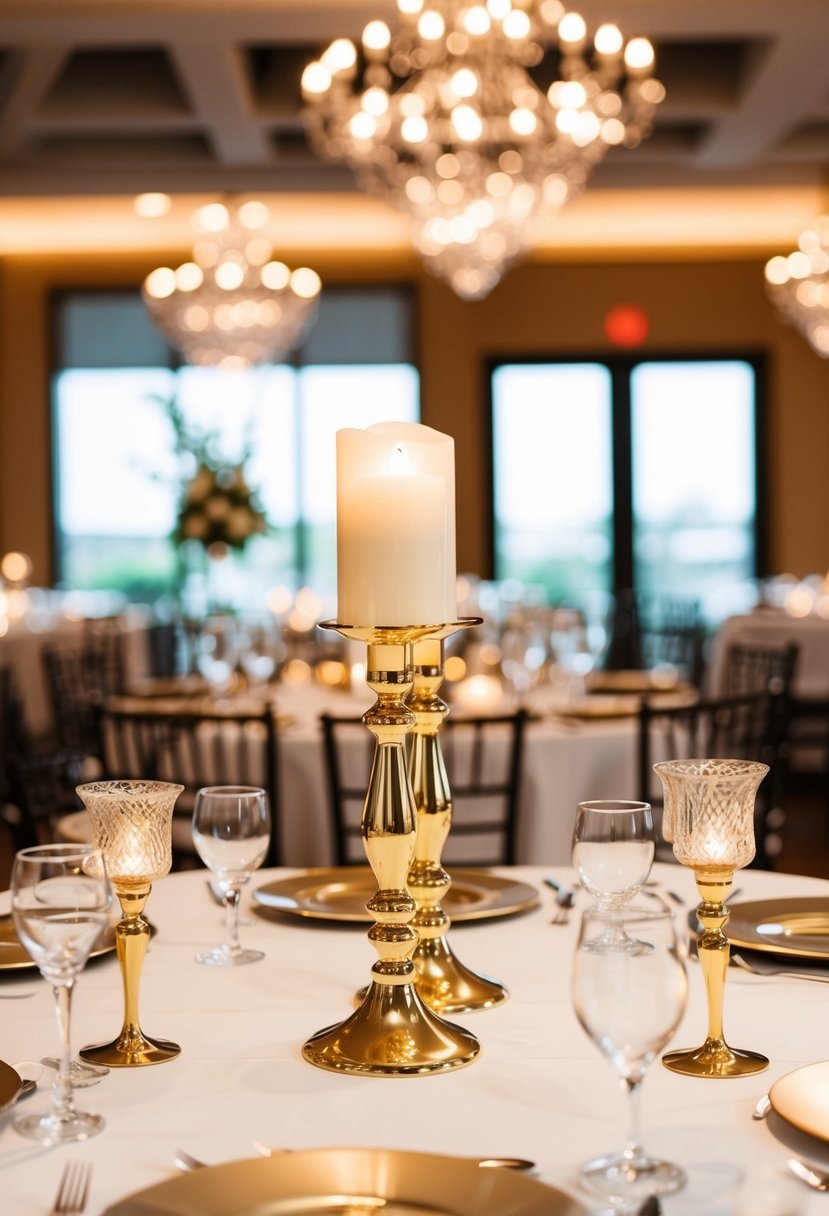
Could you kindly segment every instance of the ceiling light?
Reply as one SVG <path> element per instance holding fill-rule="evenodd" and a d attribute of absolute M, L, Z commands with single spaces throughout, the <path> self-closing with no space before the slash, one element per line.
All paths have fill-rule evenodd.
<path fill-rule="evenodd" d="M 645 37 L 625 41 L 616 25 L 600 24 L 591 42 L 584 19 L 555 0 L 427 0 L 397 0 L 399 29 L 393 34 L 382 21 L 369 22 L 359 48 L 341 38 L 305 69 L 302 80 L 310 142 L 323 155 L 349 163 L 364 189 L 386 199 L 412 221 L 413 242 L 430 270 L 447 280 L 460 297 L 483 298 L 533 243 L 533 220 L 555 211 L 584 188 L 591 171 L 611 146 L 634 147 L 650 133 L 654 109 L 665 93 L 653 75 L 654 49 Z"/>
<path fill-rule="evenodd" d="M 767 292 L 783 319 L 799 331 L 820 356 L 829 358 L 829 214 L 818 217 L 812 227 L 800 234 L 797 250 L 771 258 L 764 268 Z"/>
<path fill-rule="evenodd" d="M 190 364 L 236 369 L 280 360 L 302 340 L 316 313 L 321 283 L 316 272 L 304 266 L 291 272 L 287 266 L 272 259 L 273 247 L 261 231 L 269 216 L 262 202 L 248 202 L 232 212 L 222 204 L 211 204 L 198 210 L 193 222 L 201 234 L 194 247 L 193 258 L 175 269 L 160 267 L 150 273 L 144 281 L 142 295 L 152 321 Z"/>

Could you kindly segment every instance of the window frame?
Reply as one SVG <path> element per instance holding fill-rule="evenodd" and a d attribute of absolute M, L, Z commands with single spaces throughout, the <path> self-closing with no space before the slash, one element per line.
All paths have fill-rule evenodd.
<path fill-rule="evenodd" d="M 485 459 L 483 467 L 483 501 L 488 504 L 484 541 L 487 563 L 486 578 L 498 578 L 496 560 L 494 405 L 493 379 L 496 370 L 507 365 L 524 366 L 579 364 L 599 364 L 609 371 L 611 384 L 611 442 L 613 477 L 613 550 L 610 592 L 614 594 L 637 585 L 633 544 L 633 480 L 631 379 L 634 368 L 642 364 L 743 362 L 752 368 L 755 383 L 754 422 L 755 463 L 753 484 L 755 504 L 753 536 L 755 579 L 769 575 L 768 412 L 768 353 L 755 349 L 736 349 L 709 351 L 688 351 L 609 352 L 581 351 L 547 354 L 500 354 L 488 356 L 484 364 L 485 382 L 483 432 Z"/>
<path fill-rule="evenodd" d="M 64 301 L 77 296 L 113 296 L 135 301 L 141 298 L 140 284 L 119 282 L 110 284 L 101 281 L 93 283 L 67 283 L 52 287 L 47 295 L 48 348 L 46 393 L 50 468 L 49 545 L 52 584 L 57 585 L 63 576 L 63 552 L 61 523 L 59 518 L 60 490 L 59 430 L 55 386 L 57 375 L 66 369 L 60 361 L 60 312 Z M 403 339 L 403 345 L 418 376 L 418 414 L 423 417 L 423 378 L 420 363 L 420 325 L 416 289 L 409 280 L 395 278 L 388 280 L 349 280 L 323 285 L 326 296 L 376 291 L 399 292 L 408 298 L 409 312 L 407 331 Z M 300 578 L 307 565 L 307 541 L 303 517 L 298 514 L 293 529 L 293 547 L 297 574 Z M 180 351 L 170 345 L 163 335 L 159 335 L 159 340 L 167 355 L 167 362 L 154 365 L 174 373 L 188 364 Z M 304 342 L 273 365 L 283 364 L 295 369 L 323 365 L 303 361 Z M 295 455 L 299 462 L 300 433 L 297 429 Z"/>

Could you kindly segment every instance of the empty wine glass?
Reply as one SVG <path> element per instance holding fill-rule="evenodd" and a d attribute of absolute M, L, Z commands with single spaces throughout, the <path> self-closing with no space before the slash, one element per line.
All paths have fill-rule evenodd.
<path fill-rule="evenodd" d="M 687 979 L 672 917 L 668 910 L 618 909 L 597 907 L 584 911 L 573 967 L 572 998 L 576 1015 L 585 1032 L 616 1069 L 629 1098 L 630 1126 L 624 1150 L 589 1161 L 580 1172 L 587 1186 L 617 1204 L 636 1202 L 680 1189 L 685 1184 L 685 1174 L 677 1165 L 649 1157 L 642 1148 L 639 1112 L 639 1093 L 647 1068 L 675 1032 L 687 1002 Z M 617 949 L 595 944 L 620 939 L 623 945 Z M 642 948 L 632 953 L 623 944 L 634 939 Z"/>
<path fill-rule="evenodd" d="M 13 918 L 17 935 L 53 989 L 61 1040 L 61 1052 L 51 1111 L 20 1116 L 14 1120 L 15 1129 L 25 1136 L 45 1142 L 83 1140 L 99 1132 L 105 1124 L 100 1115 L 77 1111 L 74 1105 L 70 1035 L 71 998 L 75 982 L 108 923 L 111 895 L 101 851 L 93 846 L 60 844 L 31 847 L 16 853 L 11 880 Z"/>
<path fill-rule="evenodd" d="M 217 615 L 207 619 L 200 628 L 197 640 L 196 666 L 213 691 L 218 694 L 228 691 L 232 685 L 240 655 L 238 631 L 233 617 Z"/>
<path fill-rule="evenodd" d="M 203 787 L 196 793 L 192 826 L 194 845 L 201 859 L 216 874 L 216 883 L 224 898 L 226 913 L 226 933 L 228 940 L 223 944 L 196 956 L 198 962 L 217 966 L 238 965 L 257 961 L 265 957 L 262 951 L 241 948 L 238 935 L 241 888 L 262 863 L 267 853 L 270 837 L 270 814 L 267 794 L 263 788 L 240 786 Z"/>

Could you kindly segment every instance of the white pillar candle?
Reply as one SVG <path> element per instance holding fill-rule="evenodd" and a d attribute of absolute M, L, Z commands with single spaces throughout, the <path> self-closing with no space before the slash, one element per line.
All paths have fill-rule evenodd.
<path fill-rule="evenodd" d="M 445 623 L 456 619 L 454 443 L 451 438 L 421 424 L 381 423 L 364 430 L 348 429 L 337 432 L 337 501 L 338 619 L 342 624 L 392 626 Z"/>

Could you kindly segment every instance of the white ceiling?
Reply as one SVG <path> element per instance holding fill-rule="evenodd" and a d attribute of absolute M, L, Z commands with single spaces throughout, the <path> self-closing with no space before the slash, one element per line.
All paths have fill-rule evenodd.
<path fill-rule="evenodd" d="M 334 0 L 0 0 L 0 250 L 114 247 L 188 243 L 190 213 L 199 202 L 226 192 L 264 197 L 271 206 L 282 247 L 406 247 L 406 226 L 385 206 L 362 196 L 347 169 L 316 158 L 305 142 L 299 81 L 303 66 L 336 35 L 356 36 L 371 17 L 395 18 L 388 0 L 357 3 Z M 627 35 L 646 34 L 657 47 L 657 73 L 668 88 L 651 137 L 635 150 L 613 149 L 596 172 L 586 194 L 541 233 L 541 248 L 565 253 L 569 250 L 704 247 L 756 251 L 793 238 L 825 205 L 829 160 L 829 0 L 572 0 L 590 22 L 615 18 Z M 176 195 L 176 206 L 165 221 L 138 220 L 131 212 L 130 196 L 150 189 Z"/>

